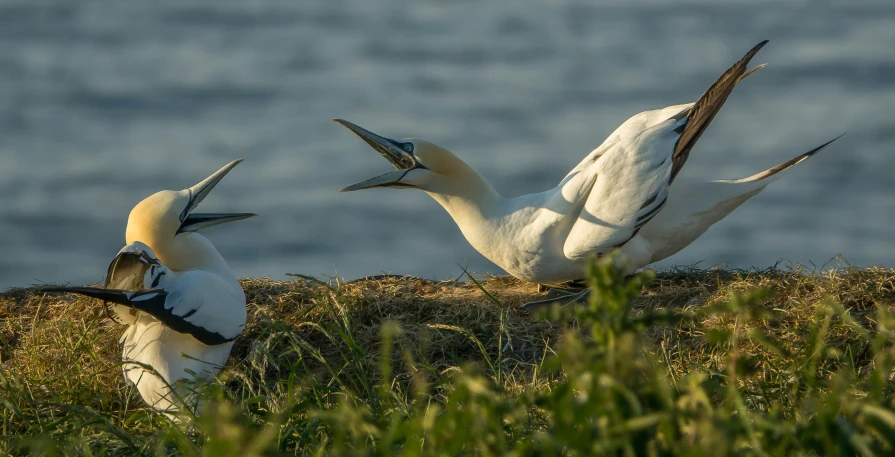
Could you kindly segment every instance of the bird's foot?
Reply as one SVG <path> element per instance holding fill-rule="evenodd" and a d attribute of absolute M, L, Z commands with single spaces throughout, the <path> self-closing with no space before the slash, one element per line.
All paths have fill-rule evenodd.
<path fill-rule="evenodd" d="M 556 288 L 549 291 L 546 298 L 539 300 L 527 303 L 521 306 L 521 309 L 534 316 L 546 310 L 556 307 L 575 306 L 586 303 L 589 298 L 590 289 L 560 289 Z"/>
<path fill-rule="evenodd" d="M 554 306 L 563 307 L 571 305 L 575 306 L 587 304 L 590 296 L 590 289 L 584 280 L 566 282 L 561 286 L 538 284 L 538 293 L 547 292 L 542 299 L 524 304 L 520 308 L 534 316 L 543 310 L 548 310 Z M 636 276 L 636 274 L 630 274 L 623 277 L 623 282 L 626 284 Z"/>

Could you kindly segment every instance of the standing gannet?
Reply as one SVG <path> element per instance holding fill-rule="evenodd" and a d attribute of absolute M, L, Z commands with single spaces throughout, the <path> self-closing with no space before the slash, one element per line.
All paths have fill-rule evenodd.
<path fill-rule="evenodd" d="M 203 228 L 256 216 L 252 213 L 192 213 L 228 172 L 244 159 L 238 159 L 228 164 L 198 184 L 182 191 L 160 191 L 137 204 L 130 213 L 126 230 L 126 245 L 111 262 L 103 288 L 89 287 L 56 287 L 41 289 L 45 292 L 70 292 L 104 300 L 105 310 L 112 320 L 127 327 L 119 341 L 122 346 L 123 371 L 126 379 L 136 386 L 145 402 L 158 410 L 171 413 L 179 409 L 189 395 L 185 382 L 195 375 L 207 380 L 217 374 L 228 358 L 234 339 L 241 333 L 246 321 L 246 302 L 244 292 L 231 269 L 209 240 L 195 232 Z"/>
<path fill-rule="evenodd" d="M 354 132 L 391 162 L 399 170 L 346 187 L 343 192 L 377 187 L 417 188 L 426 192 L 447 210 L 472 246 L 487 258 L 517 278 L 541 284 L 558 284 L 583 279 L 587 257 L 619 250 L 626 269 L 649 263 L 653 252 L 647 240 L 638 233 L 665 207 L 670 185 L 685 163 L 690 151 L 738 82 L 745 76 L 748 62 L 768 41 L 762 41 L 713 83 L 695 103 L 649 126 L 630 122 L 620 127 L 610 139 L 590 154 L 555 188 L 545 192 L 507 199 L 498 194 L 484 178 L 449 151 L 426 141 L 415 139 L 394 140 L 380 136 L 344 120 L 335 120 Z"/>

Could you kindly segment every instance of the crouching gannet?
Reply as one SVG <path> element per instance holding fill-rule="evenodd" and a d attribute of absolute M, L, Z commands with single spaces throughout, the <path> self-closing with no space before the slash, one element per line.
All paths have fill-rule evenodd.
<path fill-rule="evenodd" d="M 545 192 L 507 199 L 498 194 L 484 178 L 446 149 L 419 139 L 394 140 L 380 136 L 347 121 L 335 120 L 354 132 L 391 162 L 399 170 L 346 187 L 343 192 L 378 187 L 418 188 L 425 191 L 446 209 L 474 248 L 513 276 L 531 282 L 553 285 L 583 279 L 587 257 L 619 250 L 626 269 L 631 272 L 651 262 L 655 250 L 641 233 L 666 205 L 670 186 L 686 161 L 690 151 L 736 85 L 746 75 L 748 62 L 768 41 L 762 41 L 717 79 L 696 102 L 647 125 L 631 122 L 624 124 L 602 146 L 595 150 L 554 188 Z"/>
<path fill-rule="evenodd" d="M 102 299 L 109 318 L 127 327 L 121 338 L 124 377 L 135 385 L 146 403 L 160 411 L 173 412 L 181 407 L 189 395 L 185 382 L 195 375 L 207 380 L 218 373 L 227 360 L 234 340 L 242 331 L 246 321 L 246 302 L 243 290 L 227 263 L 208 239 L 194 232 L 202 228 L 256 216 L 251 213 L 193 213 L 195 209 L 228 172 L 243 160 L 239 159 L 228 164 L 198 184 L 182 191 L 160 191 L 137 204 L 130 213 L 126 230 L 126 245 L 111 262 L 103 288 L 89 287 L 56 287 L 41 289 L 45 292 L 69 292 Z"/>

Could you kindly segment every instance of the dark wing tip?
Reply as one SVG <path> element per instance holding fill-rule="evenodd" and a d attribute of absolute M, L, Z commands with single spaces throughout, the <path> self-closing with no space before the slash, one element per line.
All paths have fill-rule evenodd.
<path fill-rule="evenodd" d="M 747 179 L 758 181 L 766 179 L 803 161 L 824 149 L 844 135 L 842 134 L 833 139 L 802 154 L 787 161 Z"/>
<path fill-rule="evenodd" d="M 809 157 L 822 150 L 845 135 L 847 133 L 843 133 L 829 141 L 803 154 L 804 157 Z"/>
<path fill-rule="evenodd" d="M 78 289 L 74 287 L 42 287 L 35 290 L 36 292 L 41 293 L 76 293 L 75 289 Z"/>
<path fill-rule="evenodd" d="M 125 291 L 122 291 L 114 289 L 109 289 L 94 287 L 83 287 L 70 286 L 66 287 L 46 287 L 38 289 L 37 292 L 48 293 L 72 293 L 110 301 L 118 301 L 114 300 L 110 300 L 109 297 L 119 298 L 120 297 L 125 296 Z"/>
<path fill-rule="evenodd" d="M 145 296 L 152 295 L 164 298 L 168 293 L 163 289 L 146 289 L 138 291 L 131 291 L 93 287 L 48 287 L 39 289 L 38 292 L 49 293 L 72 293 L 82 295 L 139 309 L 134 303 L 140 299 L 146 300 Z"/>
<path fill-rule="evenodd" d="M 687 118 L 681 131 L 672 156 L 672 170 L 670 181 L 673 181 L 682 168 L 688 157 L 690 151 L 727 99 L 733 89 L 747 71 L 749 62 L 770 40 L 764 40 L 752 48 L 739 60 L 722 74 L 705 92 L 686 113 Z"/>
<path fill-rule="evenodd" d="M 789 165 L 792 165 L 812 156 L 818 152 L 824 149 L 837 140 L 846 134 L 842 134 L 823 144 L 814 148 L 807 152 L 802 154 L 786 163 L 781 169 L 788 168 Z"/>

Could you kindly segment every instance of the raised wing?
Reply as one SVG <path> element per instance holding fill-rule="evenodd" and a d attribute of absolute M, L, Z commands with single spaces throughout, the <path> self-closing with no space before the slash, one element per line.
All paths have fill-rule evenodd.
<path fill-rule="evenodd" d="M 618 143 L 624 138 L 628 138 L 641 133 L 645 130 L 667 120 L 676 114 L 693 106 L 693 102 L 688 104 L 675 105 L 659 109 L 646 111 L 633 115 L 624 122 L 604 140 L 604 142 L 590 153 L 574 168 L 569 173 L 567 177 L 578 171 L 590 167 L 601 156 Z"/>
<path fill-rule="evenodd" d="M 726 100 L 735 85 L 746 73 L 748 63 L 767 41 L 756 46 L 712 84 L 694 105 L 649 128 L 639 132 L 622 130 L 615 143 L 610 144 L 583 173 L 596 173 L 597 177 L 583 210 L 564 243 L 564 253 L 570 260 L 581 260 L 589 254 L 600 255 L 625 244 L 647 223 L 661 211 L 666 201 L 669 187 L 685 163 L 693 146 Z M 632 122 L 631 129 L 637 124 Z"/>
<path fill-rule="evenodd" d="M 567 237 L 563 247 L 564 256 L 572 260 L 582 260 L 589 254 L 601 255 L 625 243 L 664 206 L 668 193 L 672 167 L 671 152 L 679 135 L 673 131 L 683 120 L 666 122 L 631 138 L 624 138 L 598 159 L 596 163 L 581 173 L 597 175 L 583 208 Z"/>
<path fill-rule="evenodd" d="M 747 73 L 747 67 L 750 61 L 769 40 L 764 40 L 755 46 L 743 57 L 717 79 L 695 103 L 693 107 L 681 113 L 681 116 L 685 116 L 686 122 L 682 127 L 681 134 L 675 147 L 672 159 L 673 165 L 671 178 L 672 182 L 682 168 L 687 159 L 692 148 L 706 129 L 725 102 L 735 86 Z"/>
<path fill-rule="evenodd" d="M 686 103 L 653 110 L 644 111 L 630 117 L 608 136 L 604 142 L 590 153 L 574 168 L 570 172 L 567 177 L 580 170 L 586 168 L 593 163 L 612 146 L 619 142 L 621 138 L 639 133 L 646 129 L 653 127 L 677 114 L 682 112 L 692 107 L 695 103 Z M 739 77 L 738 82 L 755 72 L 765 67 L 767 64 L 760 64 L 752 68 Z"/>
<path fill-rule="evenodd" d="M 241 332 L 245 324 L 246 314 L 244 301 L 230 294 L 217 278 L 207 273 L 197 271 L 184 273 L 173 285 L 165 288 L 134 291 L 88 287 L 58 287 L 41 289 L 43 292 L 60 293 L 75 293 L 118 304 L 124 307 L 148 314 L 159 320 L 165 326 L 177 332 L 191 335 L 200 342 L 209 346 L 223 344 L 234 340 Z"/>
<path fill-rule="evenodd" d="M 132 291 L 137 291 L 157 287 L 162 277 L 168 273 L 168 269 L 157 260 L 152 250 L 146 245 L 140 242 L 134 242 L 121 249 L 109 266 L 104 284 L 105 288 Z M 137 310 L 106 300 L 103 304 L 107 314 L 112 320 L 119 324 L 128 325 L 134 322 L 137 317 Z"/>

